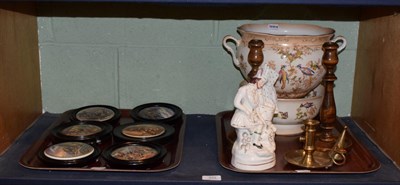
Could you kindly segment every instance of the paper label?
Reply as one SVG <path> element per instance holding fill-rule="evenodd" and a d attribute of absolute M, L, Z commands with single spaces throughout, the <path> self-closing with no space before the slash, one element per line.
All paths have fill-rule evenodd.
<path fill-rule="evenodd" d="M 312 171 L 308 170 L 304 170 L 306 169 L 302 170 L 294 170 L 298 173 L 310 173 Z"/>
<path fill-rule="evenodd" d="M 267 26 L 269 30 L 278 30 L 279 29 L 279 25 L 277 24 L 268 24 Z"/>
<path fill-rule="evenodd" d="M 220 175 L 203 175 L 202 178 L 202 180 L 209 181 L 221 181 L 222 179 Z"/>

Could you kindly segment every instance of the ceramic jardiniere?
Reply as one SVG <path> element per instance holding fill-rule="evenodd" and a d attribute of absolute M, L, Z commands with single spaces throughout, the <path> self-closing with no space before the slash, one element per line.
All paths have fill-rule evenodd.
<path fill-rule="evenodd" d="M 290 24 L 281 23 L 277 24 L 246 24 L 241 26 L 237 29 L 241 36 L 241 40 L 229 35 L 225 36 L 223 40 L 223 45 L 232 56 L 235 66 L 239 68 L 243 76 L 248 80 L 247 74 L 252 70 L 247 59 L 249 51 L 248 45 L 249 41 L 255 39 L 263 41 L 264 45 L 263 51 L 264 59 L 261 68 L 269 67 L 279 73 L 279 77 L 275 85 L 278 98 L 299 98 L 303 97 L 318 85 L 321 81 L 326 71 L 321 62 L 323 53 L 322 46 L 324 42 L 340 42 L 339 52 L 345 48 L 346 44 L 345 38 L 340 36 L 333 38 L 335 32 L 333 29 L 314 25 L 302 24 Z M 231 40 L 236 46 L 236 51 L 227 44 Z"/>

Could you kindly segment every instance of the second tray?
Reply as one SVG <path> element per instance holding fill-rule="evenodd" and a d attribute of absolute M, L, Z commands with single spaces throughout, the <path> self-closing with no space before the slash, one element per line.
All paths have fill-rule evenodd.
<path fill-rule="evenodd" d="M 233 114 L 233 111 L 224 111 L 226 112 L 221 112 L 216 115 L 218 147 L 218 155 L 219 163 L 225 168 L 229 170 L 244 173 L 329 173 L 333 174 L 358 173 L 367 173 L 375 171 L 380 168 L 380 164 L 370 152 L 354 138 L 350 131 L 348 131 L 348 139 L 350 139 L 352 143 L 351 149 L 347 155 L 347 163 L 342 166 L 333 166 L 328 169 L 306 169 L 294 166 L 286 162 L 284 158 L 285 153 L 292 150 L 301 149 L 302 145 L 299 141 L 299 135 L 287 136 L 276 136 L 275 140 L 276 144 L 276 165 L 271 169 L 260 171 L 246 171 L 235 168 L 231 163 L 231 158 L 232 156 L 231 151 L 233 144 L 236 139 L 236 134 L 234 128 L 229 124 Z M 336 130 L 342 130 L 343 124 L 338 118 L 336 124 Z"/>

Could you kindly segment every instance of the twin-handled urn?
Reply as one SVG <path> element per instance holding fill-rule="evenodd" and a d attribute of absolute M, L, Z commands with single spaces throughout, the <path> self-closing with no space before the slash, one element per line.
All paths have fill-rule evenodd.
<path fill-rule="evenodd" d="M 319 85 L 326 71 L 321 62 L 323 53 L 322 46 L 325 42 L 341 42 L 338 52 L 342 51 L 346 45 L 346 41 L 344 37 L 340 36 L 334 37 L 335 30 L 330 28 L 322 27 L 314 25 L 302 24 L 292 24 L 281 23 L 277 24 L 246 24 L 236 28 L 242 37 L 238 39 L 230 35 L 225 36 L 223 40 L 223 45 L 232 56 L 235 66 L 239 68 L 244 78 L 248 79 L 247 74 L 251 71 L 251 67 L 248 62 L 248 58 L 249 49 L 248 44 L 251 40 L 255 39 L 263 41 L 264 45 L 263 52 L 264 56 L 264 60 L 263 64 L 260 68 L 268 67 L 276 71 L 280 75 L 275 85 L 278 98 L 302 98 Z M 236 46 L 236 50 L 229 46 L 228 41 L 233 41 Z"/>

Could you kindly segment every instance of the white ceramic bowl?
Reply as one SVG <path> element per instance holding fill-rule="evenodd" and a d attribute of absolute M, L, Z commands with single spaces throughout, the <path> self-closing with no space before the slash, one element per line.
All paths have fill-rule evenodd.
<path fill-rule="evenodd" d="M 322 104 L 324 93 L 325 88 L 321 85 L 319 85 L 308 94 L 305 98 L 291 99 L 278 99 L 277 105 L 279 110 L 280 116 L 273 119 L 273 122 L 277 128 L 276 135 L 289 135 L 298 134 L 303 132 L 302 127 L 303 126 L 302 121 L 308 119 L 312 119 L 316 117 L 319 112 L 320 108 Z"/>

